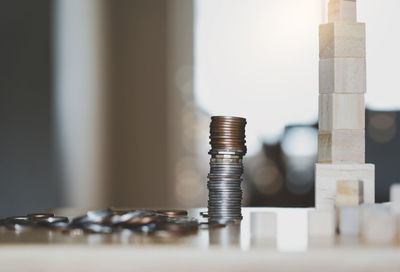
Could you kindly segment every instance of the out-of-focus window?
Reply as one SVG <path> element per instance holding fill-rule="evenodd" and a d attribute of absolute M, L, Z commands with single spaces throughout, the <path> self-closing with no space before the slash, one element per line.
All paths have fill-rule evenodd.
<path fill-rule="evenodd" d="M 261 143 L 275 141 L 282 133 L 285 125 L 293 123 L 311 123 L 317 121 L 318 103 L 318 24 L 326 22 L 326 0 L 196 0 L 195 12 L 195 100 L 198 106 L 209 114 L 236 115 L 247 117 L 249 121 L 247 135 L 249 155 L 260 149 Z M 400 109 L 400 93 L 397 87 L 397 65 L 400 60 L 400 39 L 396 33 L 397 12 L 400 8 L 400 0 L 364 0 L 358 2 L 358 21 L 367 23 L 367 61 L 368 93 L 366 97 L 367 106 L 376 109 Z"/>
<path fill-rule="evenodd" d="M 196 2 L 195 33 L 195 100 L 200 107 L 210 114 L 233 115 L 245 116 L 248 120 L 247 136 L 249 155 L 257 152 L 264 141 L 273 141 L 279 138 L 285 126 L 289 123 L 310 123 L 316 121 L 318 109 L 318 26 L 321 22 L 324 6 L 321 0 L 253 0 L 240 1 L 224 0 L 202 0 Z"/>
<path fill-rule="evenodd" d="M 201 133 L 197 134 L 199 154 L 204 154 L 199 165 L 207 166 L 207 157 L 204 151 L 208 149 L 207 130 L 210 115 L 233 115 L 247 117 L 246 136 L 248 151 L 245 161 L 245 177 L 242 185 L 245 205 L 268 206 L 313 206 L 314 165 L 317 153 L 318 83 L 319 44 L 318 40 L 319 24 L 327 22 L 327 0 L 195 0 L 195 60 L 194 69 L 195 73 L 194 96 L 196 106 L 199 110 Z M 366 100 L 367 108 L 374 109 L 366 113 L 367 147 L 367 161 L 376 163 L 377 169 L 376 176 L 380 181 L 377 191 L 377 200 L 386 201 L 388 189 L 396 173 L 385 168 L 387 161 L 396 158 L 398 143 L 395 139 L 397 133 L 395 112 L 384 115 L 381 111 L 395 111 L 400 109 L 400 93 L 398 89 L 397 65 L 400 61 L 400 39 L 397 34 L 397 12 L 400 8 L 400 0 L 358 0 L 358 22 L 366 22 L 367 36 L 367 91 Z M 393 150 L 383 153 L 376 150 Z M 204 168 L 201 173 L 208 171 Z"/>

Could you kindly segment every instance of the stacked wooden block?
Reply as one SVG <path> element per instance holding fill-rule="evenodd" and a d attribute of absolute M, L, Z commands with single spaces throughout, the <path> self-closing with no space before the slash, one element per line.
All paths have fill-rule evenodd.
<path fill-rule="evenodd" d="M 319 124 L 318 147 L 318 161 L 315 172 L 316 184 L 316 208 L 325 210 L 334 208 L 336 197 L 337 181 L 360 181 L 363 188 L 363 201 L 367 203 L 374 203 L 375 186 L 374 175 L 375 170 L 373 164 L 365 164 L 365 110 L 364 95 L 366 91 L 366 66 L 365 23 L 357 23 L 356 14 L 356 0 L 330 0 L 328 7 L 328 23 L 320 26 L 320 38 L 319 91 Z"/>

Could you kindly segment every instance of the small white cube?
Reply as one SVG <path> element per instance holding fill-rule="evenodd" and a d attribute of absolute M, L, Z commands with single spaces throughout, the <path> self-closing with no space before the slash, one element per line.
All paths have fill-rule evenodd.
<path fill-rule="evenodd" d="M 315 204 L 317 210 L 330 210 L 334 209 L 336 197 L 336 182 L 339 180 L 359 180 L 363 181 L 363 189 L 364 193 L 363 195 L 364 203 L 375 203 L 375 168 L 373 164 L 327 164 L 317 163 L 315 166 Z"/>
<path fill-rule="evenodd" d="M 319 93 L 366 93 L 366 62 L 365 58 L 328 58 L 326 59 L 321 59 L 319 63 Z"/>
<path fill-rule="evenodd" d="M 336 22 L 334 23 L 322 24 L 319 28 L 319 41 L 320 57 L 321 59 L 336 58 L 366 58 L 366 50 L 365 46 L 366 42 L 365 35 L 365 23 L 354 23 Z"/>
<path fill-rule="evenodd" d="M 391 209 L 394 214 L 399 215 L 400 215 L 400 184 L 393 184 L 390 189 L 390 193 Z"/>
<path fill-rule="evenodd" d="M 367 205 L 363 205 L 361 212 L 361 233 L 363 238 L 367 243 L 376 244 L 392 244 L 394 241 L 396 230 L 396 224 L 395 217 L 387 206 L 380 204 L 371 204 Z"/>
<path fill-rule="evenodd" d="M 276 213 L 270 212 L 251 212 L 250 217 L 250 223 L 251 235 L 252 239 L 259 239 L 263 240 L 272 239 L 276 239 L 277 231 L 277 217 Z"/>
<path fill-rule="evenodd" d="M 365 129 L 365 107 L 364 94 L 319 94 L 319 132 L 324 131 L 356 129 Z"/>
<path fill-rule="evenodd" d="M 358 205 L 362 203 L 363 201 L 363 185 L 362 181 L 356 180 L 338 180 L 336 183 L 336 198 L 335 203 L 337 207 L 344 206 Z"/>
<path fill-rule="evenodd" d="M 328 18 L 329 22 L 343 21 L 344 22 L 356 22 L 357 20 L 357 9 L 356 0 L 330 0 L 328 6 Z"/>
<path fill-rule="evenodd" d="M 359 234 L 360 222 L 360 210 L 359 206 L 343 206 L 339 208 L 338 207 L 339 223 L 339 231 L 341 235 L 354 235 L 354 236 Z"/>
<path fill-rule="evenodd" d="M 333 210 L 329 211 L 320 211 L 312 210 L 314 211 L 309 211 L 308 216 L 308 231 L 309 237 L 314 238 L 325 238 L 334 237 L 335 233 L 335 215 Z"/>

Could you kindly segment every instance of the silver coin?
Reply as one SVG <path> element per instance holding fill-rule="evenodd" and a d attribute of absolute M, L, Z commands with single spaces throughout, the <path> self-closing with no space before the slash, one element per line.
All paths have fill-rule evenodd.
<path fill-rule="evenodd" d="M 243 162 L 226 162 L 222 161 L 218 162 L 213 162 L 210 158 L 210 163 L 209 161 L 210 166 L 220 166 L 227 167 L 225 166 L 239 167 L 243 167 Z"/>
<path fill-rule="evenodd" d="M 233 202 L 213 202 L 209 201 L 208 204 L 209 207 L 230 207 L 234 208 L 241 207 L 241 201 Z"/>
<path fill-rule="evenodd" d="M 210 171 L 211 173 L 216 172 L 233 172 L 242 174 L 244 169 L 243 168 L 233 167 L 210 167 Z"/>
<path fill-rule="evenodd" d="M 230 174 L 224 173 L 225 174 L 217 173 L 208 173 L 210 174 L 206 177 L 209 179 L 217 180 L 220 179 L 234 180 L 238 180 L 242 181 L 243 179 L 241 174 L 231 173 Z"/>
<path fill-rule="evenodd" d="M 227 188 L 226 191 L 225 191 L 221 189 L 212 189 L 209 195 L 228 195 L 233 196 L 235 195 L 242 196 L 242 192 L 241 190 L 231 189 Z"/>
<path fill-rule="evenodd" d="M 241 207 L 241 201 L 236 201 L 238 202 L 228 202 L 230 203 L 222 202 L 208 202 L 208 207 L 221 207 L 236 208 Z"/>
<path fill-rule="evenodd" d="M 241 173 L 241 175 L 244 171 L 243 167 L 227 167 L 229 166 L 221 167 L 222 166 L 215 167 L 211 166 L 210 169 L 210 173 L 215 172 L 234 172 Z"/>
<path fill-rule="evenodd" d="M 221 177 L 219 178 L 213 178 L 212 180 L 227 181 L 241 181 L 244 179 L 240 178 L 233 178 L 225 177 Z"/>
<path fill-rule="evenodd" d="M 216 169 L 211 169 L 209 175 L 226 174 L 231 174 L 238 175 L 239 177 L 241 176 L 243 172 L 242 169 L 235 169 L 223 168 L 220 168 Z"/>
<path fill-rule="evenodd" d="M 243 163 L 227 162 L 210 162 L 209 164 L 212 166 L 226 166 L 239 167 L 243 167 Z"/>
<path fill-rule="evenodd" d="M 241 205 L 220 205 L 212 204 L 214 205 L 209 204 L 208 207 L 209 211 L 211 210 L 217 212 L 234 211 L 240 211 L 241 209 Z"/>
<path fill-rule="evenodd" d="M 224 188 L 212 188 L 212 190 L 210 190 L 210 194 L 213 195 L 224 195 L 222 194 L 231 195 L 242 195 L 242 191 L 238 189 L 234 188 L 225 188 L 226 190 L 224 193 Z"/>
<path fill-rule="evenodd" d="M 225 175 L 210 173 L 208 177 L 206 177 L 210 180 L 217 180 L 224 181 L 222 180 L 231 181 L 241 181 L 243 180 L 242 175 L 236 174 Z"/>
<path fill-rule="evenodd" d="M 241 199 L 215 199 L 211 200 L 208 200 L 208 203 L 229 203 L 233 204 L 232 203 L 236 204 L 237 203 L 241 203 Z"/>
<path fill-rule="evenodd" d="M 236 197 L 238 198 L 225 198 L 227 199 L 213 198 L 209 199 L 208 203 L 217 203 L 215 204 L 222 203 L 241 203 L 242 199 L 243 198 Z M 222 202 L 223 201 L 232 201 L 230 202 Z M 218 202 L 219 200 L 220 202 Z"/>
<path fill-rule="evenodd" d="M 241 172 L 237 172 L 233 171 L 230 172 L 226 170 L 224 171 L 220 171 L 216 172 L 210 171 L 211 172 L 207 175 L 210 176 L 214 176 L 219 177 L 217 176 L 222 176 L 222 178 L 227 175 L 232 176 L 237 179 L 243 179 L 241 178 L 242 174 Z M 228 178 L 230 177 L 225 177 Z"/>
<path fill-rule="evenodd" d="M 241 181 L 237 180 L 239 181 L 226 181 L 210 179 L 207 182 L 207 184 L 213 185 L 228 186 L 232 186 L 239 187 L 240 189 Z"/>
<path fill-rule="evenodd" d="M 214 155 L 213 158 L 220 158 L 235 159 L 241 159 L 241 156 L 235 155 L 231 155 L 217 154 L 218 155 Z"/>
<path fill-rule="evenodd" d="M 224 196 L 226 197 L 219 195 L 217 196 L 213 195 L 209 195 L 209 199 L 210 201 L 219 200 L 241 200 L 243 199 L 242 196 Z"/>
<path fill-rule="evenodd" d="M 233 201 L 231 202 L 227 202 L 230 203 L 241 203 L 242 199 L 243 198 L 237 197 L 235 198 L 228 198 L 224 199 L 216 198 L 218 199 L 214 198 L 210 198 L 208 203 L 212 203 L 212 204 L 214 203 L 216 204 L 221 203 L 225 203 L 223 202 L 218 202 L 216 201 L 226 200 Z"/>
<path fill-rule="evenodd" d="M 227 191 L 231 191 L 233 190 L 239 192 L 241 192 L 241 190 L 239 186 L 224 185 L 226 186 L 216 185 L 208 184 L 207 187 L 208 188 L 212 190 L 218 191 L 226 189 Z"/>
<path fill-rule="evenodd" d="M 218 217 L 240 217 L 243 215 L 240 213 L 226 213 L 220 214 L 214 213 L 216 214 L 212 213 L 209 213 L 209 217 L 211 218 Z"/>
<path fill-rule="evenodd" d="M 234 187 L 240 189 L 241 187 L 241 182 L 239 181 L 221 181 L 209 180 L 208 182 L 207 180 L 207 185 L 216 186 L 220 186 L 222 187 L 227 186 Z"/>
<path fill-rule="evenodd" d="M 209 203 L 213 203 L 211 204 L 216 203 L 214 204 L 223 203 L 241 203 L 242 199 L 243 198 L 237 197 L 235 198 L 228 198 L 224 199 L 216 198 L 218 199 L 214 198 L 210 198 L 208 202 Z M 223 201 L 232 201 L 230 202 L 222 202 Z M 220 202 L 218 202 L 219 200 Z"/>
<path fill-rule="evenodd" d="M 235 210 L 233 211 L 216 209 L 208 208 L 208 212 L 209 216 L 215 216 L 217 215 L 222 216 L 220 215 L 228 216 L 232 216 L 241 215 L 241 210 Z"/>
<path fill-rule="evenodd" d="M 242 179 L 234 175 L 217 175 L 215 176 L 208 176 L 208 181 L 214 182 L 216 183 L 220 182 L 222 185 L 224 181 L 223 179 L 233 179 L 224 182 L 228 184 L 230 183 L 234 183 L 235 182 L 240 184 L 242 181 Z"/>
<path fill-rule="evenodd" d="M 226 178 L 230 178 L 231 175 L 233 177 L 231 178 L 242 179 L 242 173 L 235 172 L 231 171 L 233 172 L 223 171 L 225 172 L 219 171 L 221 172 L 210 172 L 208 175 L 208 177 L 217 177 Z"/>
<path fill-rule="evenodd" d="M 228 173 L 236 175 L 239 177 L 243 174 L 243 170 L 241 169 L 225 168 L 216 168 L 214 169 L 210 169 L 210 170 L 209 174 L 211 175 L 213 174 Z"/>
<path fill-rule="evenodd" d="M 238 178 L 234 176 L 227 176 L 229 175 L 224 176 L 218 175 L 220 176 L 209 176 L 207 182 L 211 182 L 217 184 L 241 184 L 242 180 L 241 178 Z M 222 179 L 226 178 L 233 179 L 228 181 Z M 234 180 L 235 179 L 237 180 Z"/>
<path fill-rule="evenodd" d="M 208 212 L 209 216 L 222 215 L 228 216 L 232 216 L 241 215 L 241 211 L 240 210 L 238 211 L 216 211 L 209 209 Z"/>
<path fill-rule="evenodd" d="M 52 216 L 54 217 L 43 218 L 38 221 L 37 222 L 38 225 L 43 226 L 51 226 L 52 224 L 64 222 L 62 223 L 69 223 L 69 219 L 67 217 L 57 216 Z"/>
<path fill-rule="evenodd" d="M 240 210 L 238 211 L 214 211 L 210 209 L 209 208 L 208 213 L 211 216 L 241 216 L 241 212 Z"/>
<path fill-rule="evenodd" d="M 238 178 L 240 179 L 242 175 L 242 173 L 237 171 L 229 171 L 225 170 L 223 171 L 212 171 L 207 175 L 210 176 L 216 176 L 216 177 L 220 176 L 224 177 L 225 176 L 233 176 L 234 178 Z"/>
<path fill-rule="evenodd" d="M 209 210 L 213 209 L 215 211 L 226 211 L 224 210 L 236 211 L 240 210 L 241 206 L 240 204 L 229 205 L 221 204 L 211 204 L 209 203 L 207 207 L 208 207 Z"/>
<path fill-rule="evenodd" d="M 219 195 L 209 194 L 209 199 L 210 201 L 219 200 L 242 200 L 242 196 L 240 195 L 231 195 L 233 194 L 222 196 L 224 195 L 218 194 Z"/>
<path fill-rule="evenodd" d="M 229 194 L 233 195 L 233 193 L 236 194 L 242 194 L 242 190 L 235 188 L 219 188 L 211 187 L 210 193 L 217 194 L 219 195 L 224 193 L 224 189 L 226 189 L 225 194 Z"/>
<path fill-rule="evenodd" d="M 238 193 L 242 193 L 242 189 L 241 191 L 240 187 L 236 186 L 231 187 L 225 186 L 215 186 L 211 185 L 207 187 L 214 189 L 211 191 L 218 193 L 222 192 L 220 191 L 225 191 L 225 189 L 227 193 L 232 192 Z"/>
<path fill-rule="evenodd" d="M 215 172 L 222 172 L 226 171 L 233 172 L 241 173 L 241 175 L 244 171 L 243 167 L 234 167 L 224 166 L 220 166 L 214 167 L 216 166 L 211 166 L 210 169 L 210 173 Z"/>
<path fill-rule="evenodd" d="M 216 165 L 212 165 L 211 164 L 210 169 L 211 172 L 216 171 L 230 171 L 243 172 L 244 169 L 243 166 L 237 167 L 239 166 L 231 166 L 227 165 L 223 166 L 224 165 L 220 165 L 214 166 Z"/>
<path fill-rule="evenodd" d="M 208 203 L 217 204 L 231 204 L 229 205 L 241 203 L 241 199 L 211 199 L 213 200 L 208 200 Z"/>
<path fill-rule="evenodd" d="M 211 166 L 210 168 L 210 172 L 214 172 L 219 171 L 219 172 L 224 171 L 230 171 L 234 172 L 243 173 L 244 170 L 243 167 L 237 167 L 221 166 Z"/>
<path fill-rule="evenodd" d="M 227 186 L 229 187 L 233 187 L 239 189 L 237 190 L 241 190 L 241 182 L 232 181 L 226 182 L 225 180 L 225 182 L 209 180 L 207 183 L 207 185 L 215 186 L 223 188 Z"/>
<path fill-rule="evenodd" d="M 240 192 L 242 191 L 240 185 L 241 184 L 220 184 L 208 183 L 207 186 L 209 188 L 215 189 L 219 191 L 220 190 L 227 189 L 228 191 L 233 190 L 238 190 L 236 191 Z"/>

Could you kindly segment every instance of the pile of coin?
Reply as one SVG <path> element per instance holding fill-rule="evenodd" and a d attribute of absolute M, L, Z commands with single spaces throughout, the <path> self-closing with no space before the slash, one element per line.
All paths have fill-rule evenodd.
<path fill-rule="evenodd" d="M 245 144 L 245 133 L 246 119 L 238 117 L 224 116 L 215 116 L 211 118 L 210 131 L 210 139 L 211 149 L 208 153 L 211 155 L 210 166 L 210 171 L 208 175 L 208 188 L 209 192 L 208 205 L 208 216 L 210 221 L 226 221 L 242 219 L 241 210 L 242 191 L 241 186 L 243 167 L 242 159 L 247 150 Z"/>
<path fill-rule="evenodd" d="M 51 213 L 36 213 L 25 216 L 17 216 L 0 219 L 0 230 L 26 231 L 38 228 L 45 228 L 54 231 L 59 231 L 67 234 L 86 233 L 112 233 L 124 231 L 153 234 L 163 236 L 185 235 L 195 233 L 199 228 L 199 224 L 198 220 L 187 216 L 187 211 L 183 210 L 118 210 L 107 208 L 108 209 L 90 211 L 83 215 L 69 220 L 67 217 L 57 216 Z"/>

